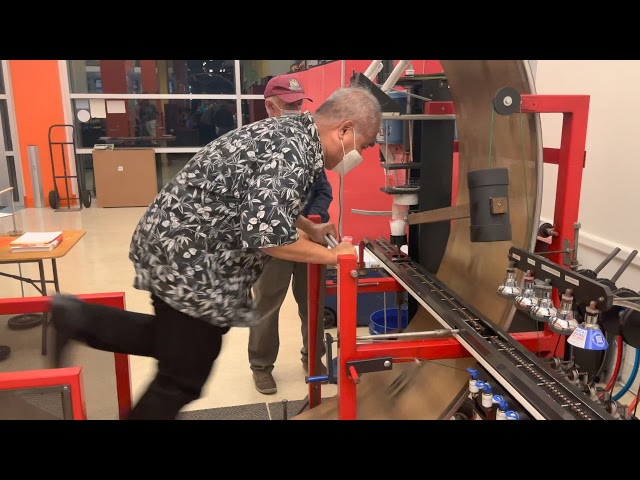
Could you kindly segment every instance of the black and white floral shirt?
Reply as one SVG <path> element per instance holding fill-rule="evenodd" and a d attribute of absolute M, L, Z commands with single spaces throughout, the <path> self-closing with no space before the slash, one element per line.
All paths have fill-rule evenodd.
<path fill-rule="evenodd" d="M 232 131 L 203 147 L 161 191 L 138 223 L 132 238 L 129 255 L 136 272 L 134 287 L 152 292 L 174 308 L 191 316 L 201 318 L 217 326 L 250 326 L 255 324 L 251 287 L 257 279 L 268 256 L 258 248 L 290 244 L 298 239 L 295 222 L 308 197 L 311 187 L 323 168 L 324 160 L 316 125 L 311 115 L 306 112 L 300 115 L 270 118 L 253 123 Z"/>

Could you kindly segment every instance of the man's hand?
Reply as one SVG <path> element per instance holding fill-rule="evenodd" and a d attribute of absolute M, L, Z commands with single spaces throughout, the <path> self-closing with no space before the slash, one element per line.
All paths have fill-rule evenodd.
<path fill-rule="evenodd" d="M 324 236 L 330 234 L 337 239 L 337 231 L 335 226 L 331 221 L 326 223 L 318 224 L 312 223 L 308 228 L 307 232 L 312 241 L 318 243 L 323 244 L 325 243 Z"/>
<path fill-rule="evenodd" d="M 357 252 L 355 247 L 349 242 L 341 242 L 335 247 L 331 248 L 331 250 L 336 256 L 336 262 L 337 264 L 337 259 L 339 255 L 344 255 L 351 254 L 357 256 Z"/>
<path fill-rule="evenodd" d="M 307 233 L 302 230 L 298 228 L 297 230 L 299 238 L 302 238 L 306 240 L 311 240 L 311 239 Z"/>

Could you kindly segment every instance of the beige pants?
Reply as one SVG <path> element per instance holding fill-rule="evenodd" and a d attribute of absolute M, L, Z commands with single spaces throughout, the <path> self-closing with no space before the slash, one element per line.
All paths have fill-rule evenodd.
<path fill-rule="evenodd" d="M 307 294 L 307 264 L 294 262 L 271 257 L 266 263 L 262 273 L 253 288 L 256 304 L 256 308 L 261 318 L 257 326 L 250 328 L 248 351 L 249 362 L 252 370 L 272 371 L 278 354 L 280 344 L 278 326 L 280 309 L 288 291 L 291 282 L 294 297 L 298 305 L 298 313 L 301 320 L 302 346 L 301 352 L 302 360 L 306 362 L 308 337 Z M 316 346 L 317 363 L 325 353 L 324 336 L 324 315 L 325 289 L 320 287 L 320 296 L 318 307 L 318 330 Z M 326 267 L 322 265 L 320 285 L 324 287 L 326 280 Z"/>

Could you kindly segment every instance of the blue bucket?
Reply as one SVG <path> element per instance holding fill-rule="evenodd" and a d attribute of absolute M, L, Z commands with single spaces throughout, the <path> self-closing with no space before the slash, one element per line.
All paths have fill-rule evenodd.
<path fill-rule="evenodd" d="M 386 310 L 386 332 L 385 327 L 384 310 L 379 310 L 370 315 L 369 331 L 371 335 L 375 335 L 387 333 L 393 333 L 397 332 L 398 327 L 397 308 L 391 308 Z M 408 317 L 407 309 L 402 309 L 402 317 L 401 321 L 403 330 L 407 327 Z"/>
<path fill-rule="evenodd" d="M 407 122 L 400 120 L 383 120 L 383 144 L 404 144 L 404 126 Z M 387 94 L 390 98 L 400 105 L 401 110 L 401 114 L 405 114 L 406 112 L 407 93 L 399 91 L 392 91 Z"/>

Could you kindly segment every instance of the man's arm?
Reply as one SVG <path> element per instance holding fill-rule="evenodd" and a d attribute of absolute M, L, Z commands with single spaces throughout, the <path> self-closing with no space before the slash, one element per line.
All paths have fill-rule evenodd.
<path fill-rule="evenodd" d="M 316 243 L 301 237 L 298 240 L 290 244 L 276 247 L 271 247 L 261 248 L 260 250 L 274 257 L 295 262 L 302 263 L 333 265 L 337 264 L 338 255 L 352 254 L 351 255 L 357 256 L 355 248 L 352 244 L 344 242 L 335 247 L 328 249 Z"/>
<path fill-rule="evenodd" d="M 309 202 L 301 212 L 300 214 L 306 217 L 310 215 L 319 215 L 322 222 L 327 222 L 329 219 L 329 214 L 328 210 L 333 198 L 331 185 L 327 177 L 324 168 L 319 176 L 313 184 Z"/>
<path fill-rule="evenodd" d="M 261 248 L 260 250 L 274 257 L 295 262 L 330 265 L 335 265 L 337 262 L 337 256 L 335 252 L 302 237 L 301 236 L 298 240 L 290 244 L 276 247 Z"/>

